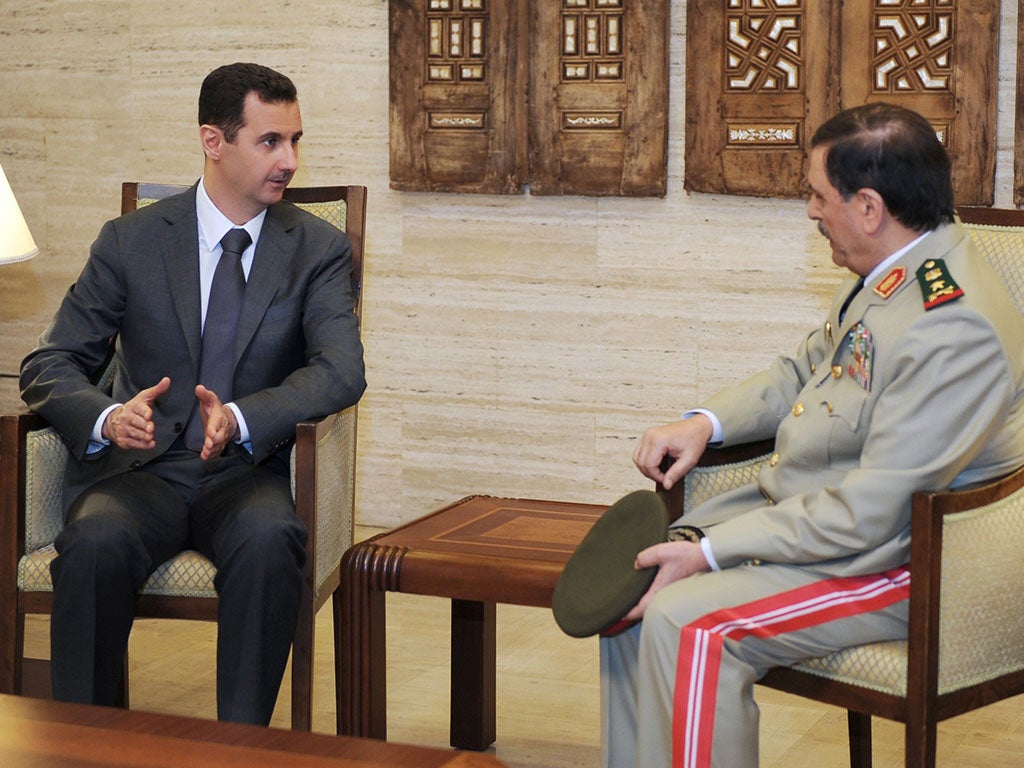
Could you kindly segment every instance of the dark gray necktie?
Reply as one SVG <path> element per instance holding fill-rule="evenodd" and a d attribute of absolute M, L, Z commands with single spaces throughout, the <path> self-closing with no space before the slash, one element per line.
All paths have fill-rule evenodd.
<path fill-rule="evenodd" d="M 241 255 L 252 241 L 245 229 L 236 228 L 231 230 L 220 240 L 223 250 L 215 270 L 210 292 L 203 332 L 198 383 L 215 392 L 223 404 L 232 400 L 232 376 L 235 338 L 245 290 L 245 278 L 241 262 Z M 204 433 L 197 403 L 186 429 L 185 444 L 189 449 L 201 451 L 204 440 Z"/>

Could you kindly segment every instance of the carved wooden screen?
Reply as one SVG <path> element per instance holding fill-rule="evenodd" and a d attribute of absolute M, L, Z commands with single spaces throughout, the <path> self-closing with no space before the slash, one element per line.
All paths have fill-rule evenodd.
<path fill-rule="evenodd" d="M 805 144 L 816 127 L 838 109 L 874 101 L 887 101 L 909 107 L 929 118 L 951 153 L 957 203 L 967 205 L 991 205 L 994 191 L 996 97 L 999 0 L 780 0 L 689 0 L 687 42 L 686 188 L 701 191 L 801 197 L 806 169 Z"/>
<path fill-rule="evenodd" d="M 665 195 L 667 173 L 669 0 L 390 0 L 390 153 L 391 186 L 396 189 L 500 193 L 519 193 L 528 182 L 534 194 Z"/>
<path fill-rule="evenodd" d="M 835 111 L 838 103 L 838 3 L 827 0 L 689 0 L 687 16 L 687 82 L 684 186 L 693 191 L 798 197 L 804 195 L 806 174 L 804 146 L 813 128 Z"/>
<path fill-rule="evenodd" d="M 522 192 L 526 168 L 525 109 L 526 79 L 526 56 L 525 19 L 520 19 L 521 0 L 390 0 L 390 184 L 394 189 L 506 193 Z"/>
<path fill-rule="evenodd" d="M 847 107 L 873 101 L 886 101 L 910 108 L 928 118 L 950 153 L 956 202 L 961 205 L 992 205 L 994 197 L 1000 0 L 863 0 L 844 4 L 843 12 L 842 106 Z"/>
<path fill-rule="evenodd" d="M 530 112 L 530 189 L 533 194 L 662 195 L 666 194 L 669 8 L 669 0 L 536 0 L 531 4 Z"/>

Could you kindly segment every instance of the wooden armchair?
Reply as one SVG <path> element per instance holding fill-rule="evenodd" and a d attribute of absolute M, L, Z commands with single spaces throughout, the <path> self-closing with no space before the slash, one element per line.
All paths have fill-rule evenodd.
<path fill-rule="evenodd" d="M 48 564 L 55 556 L 53 542 L 62 525 L 61 480 L 68 453 L 56 432 L 34 413 L 0 415 L 0 686 L 0 693 L 22 692 L 25 614 L 50 612 L 53 598 Z M 292 653 L 292 728 L 311 729 L 314 633 L 316 612 L 332 596 L 337 617 L 341 558 L 353 541 L 356 428 L 356 406 L 326 418 L 298 423 L 292 455 L 292 487 L 297 513 L 309 531 L 303 595 Z M 138 594 L 137 616 L 216 621 L 217 597 L 213 584 L 215 567 L 196 551 L 185 551 L 158 567 Z M 352 243 L 352 284 L 358 314 L 362 274 L 366 189 L 363 185 L 288 189 L 285 197 L 346 231 Z M 122 187 L 122 213 L 186 189 L 180 186 L 126 183 Z M 335 622 L 336 674 L 340 636 L 337 618 Z M 127 660 L 122 699 L 128 704 Z"/>
<path fill-rule="evenodd" d="M 824 657 L 769 671 L 761 685 L 847 709 L 851 767 L 871 767 L 871 716 L 877 716 L 905 723 L 905 763 L 908 768 L 933 768 L 936 761 L 937 722 L 1024 692 L 1024 613 L 1020 609 L 1020 596 L 1024 591 L 1024 568 L 1020 567 L 1024 545 L 1024 471 L 1023 467 L 1007 477 L 967 490 L 913 494 L 910 567 L 912 584 L 907 641 L 878 643 L 849 648 Z M 707 452 L 701 462 L 669 496 L 675 512 L 692 508 L 711 496 L 753 480 L 773 450 L 771 441 Z M 959 214 L 982 252 L 1005 277 L 1019 308 L 1024 312 L 1024 211 L 961 208 Z"/>

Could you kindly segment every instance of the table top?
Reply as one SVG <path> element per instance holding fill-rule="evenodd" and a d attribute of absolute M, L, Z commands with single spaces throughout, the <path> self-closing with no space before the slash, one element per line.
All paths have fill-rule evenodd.
<path fill-rule="evenodd" d="M 490 755 L 396 744 L 367 739 L 343 737 L 85 705 L 72 704 L 0 694 L 0 754 L 5 768 L 19 768 L 42 765 L 69 768 L 103 765 L 112 768 L 153 768 L 189 766 L 193 768 L 280 768 L 368 768 L 374 766 L 401 768 L 499 768 L 502 764 Z"/>
<path fill-rule="evenodd" d="M 510 604 L 549 606 L 554 586 L 567 560 L 607 506 L 590 504 L 473 495 L 395 529 L 355 545 L 360 556 L 348 559 L 352 567 L 376 575 L 366 583 L 386 590 Z"/>

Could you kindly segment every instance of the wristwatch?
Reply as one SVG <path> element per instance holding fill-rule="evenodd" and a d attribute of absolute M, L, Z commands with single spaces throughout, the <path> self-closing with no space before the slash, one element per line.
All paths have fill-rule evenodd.
<path fill-rule="evenodd" d="M 697 543 L 705 537 L 705 533 L 699 528 L 695 526 L 683 525 L 670 527 L 668 531 L 668 541 L 687 541 L 693 543 Z"/>

